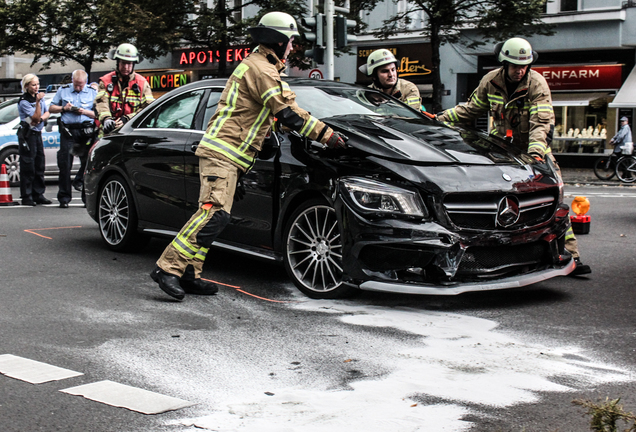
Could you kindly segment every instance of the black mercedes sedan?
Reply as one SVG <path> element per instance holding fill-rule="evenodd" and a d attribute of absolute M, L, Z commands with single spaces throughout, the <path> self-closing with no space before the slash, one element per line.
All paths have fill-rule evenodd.
<path fill-rule="evenodd" d="M 421 294 L 447 294 L 518 287 L 569 274 L 576 265 L 563 247 L 569 208 L 563 204 L 563 186 L 550 162 L 542 163 L 479 131 L 444 125 L 386 95 L 367 88 L 335 82 L 300 79 L 288 79 L 300 106 L 349 138 L 346 150 L 332 150 L 279 126 L 269 134 L 253 168 L 244 177 L 246 196 L 234 204 L 231 221 L 214 245 L 230 251 L 283 263 L 295 286 L 311 298 L 338 298 L 363 290 Z M 150 236 L 174 236 L 198 207 L 199 186 L 198 159 L 194 153 L 223 90 L 225 80 L 202 80 L 167 93 L 137 115 L 120 130 L 98 141 L 91 151 L 85 179 L 88 212 L 97 223 L 106 246 L 117 251 L 143 247 Z"/>

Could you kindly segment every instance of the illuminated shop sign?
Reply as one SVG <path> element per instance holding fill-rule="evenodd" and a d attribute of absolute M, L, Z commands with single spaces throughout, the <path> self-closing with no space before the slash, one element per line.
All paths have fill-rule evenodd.
<path fill-rule="evenodd" d="M 377 49 L 386 49 L 394 54 L 398 62 L 397 67 L 398 77 L 404 78 L 417 84 L 432 84 L 432 63 L 431 46 L 427 43 L 411 44 L 391 46 L 364 47 L 358 49 L 357 64 L 358 67 L 366 63 L 368 56 Z M 357 78 L 357 83 L 370 83 L 372 79 L 358 71 Z"/>
<path fill-rule="evenodd" d="M 162 74 L 143 74 L 147 80 L 151 87 L 153 91 L 157 90 L 161 91 L 166 90 L 177 88 L 186 84 L 191 81 L 190 75 L 186 73 L 164 73 Z"/>
<path fill-rule="evenodd" d="M 216 69 L 220 60 L 223 56 L 228 65 L 240 62 L 251 53 L 251 48 L 247 46 L 236 46 L 226 49 L 223 53 L 218 50 L 202 49 L 190 49 L 173 51 L 172 57 L 173 61 L 173 67 L 177 68 L 200 69 Z"/>
<path fill-rule="evenodd" d="M 545 67 L 533 66 L 532 68 L 543 75 L 549 85 L 551 90 L 556 91 L 609 89 L 617 89 L 621 87 L 622 83 L 622 73 L 623 65 L 583 65 L 581 66 L 559 66 Z"/>

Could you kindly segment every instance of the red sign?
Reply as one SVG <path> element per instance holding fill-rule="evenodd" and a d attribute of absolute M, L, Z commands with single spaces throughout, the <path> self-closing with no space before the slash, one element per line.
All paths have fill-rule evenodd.
<path fill-rule="evenodd" d="M 309 73 L 309 78 L 322 80 L 324 78 L 322 73 L 323 72 L 318 69 L 312 69 Z"/>
<path fill-rule="evenodd" d="M 616 89 L 620 88 L 622 84 L 622 69 L 623 65 L 584 65 L 582 66 L 575 66 L 531 67 L 536 71 L 542 74 L 547 81 L 549 86 L 552 91 Z"/>
<path fill-rule="evenodd" d="M 216 68 L 222 53 L 218 50 L 200 49 L 187 49 L 185 50 L 177 50 L 173 51 L 173 67 L 193 69 L 206 68 Z M 247 46 L 237 46 L 226 49 L 223 55 L 227 63 L 230 64 L 244 60 L 251 52 L 251 48 Z"/>

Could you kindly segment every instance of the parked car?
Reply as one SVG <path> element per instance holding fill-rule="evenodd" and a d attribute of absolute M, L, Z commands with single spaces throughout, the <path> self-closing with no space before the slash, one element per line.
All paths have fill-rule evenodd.
<path fill-rule="evenodd" d="M 10 183 L 13 187 L 19 185 L 20 177 L 19 163 L 18 140 L 16 133 L 20 122 L 18 111 L 18 104 L 19 98 L 14 98 L 0 104 L 0 164 L 5 164 Z M 51 114 L 45 127 L 42 132 L 42 136 L 45 158 L 45 179 L 57 179 L 59 171 L 57 164 L 57 154 L 60 144 L 60 135 L 58 129 L 57 120 L 61 114 Z M 48 107 L 55 93 L 45 93 L 45 101 Z M 74 159 L 73 172 L 77 171 L 80 165 L 78 157 Z"/>
<path fill-rule="evenodd" d="M 329 81 L 289 79 L 301 106 L 349 138 L 347 150 L 330 150 L 291 131 L 276 131 L 268 137 L 252 170 L 244 176 L 246 197 L 234 203 L 231 221 L 214 246 L 283 263 L 290 277 L 300 290 L 311 298 L 333 298 L 349 295 L 357 289 L 422 294 L 448 294 L 523 286 L 570 273 L 575 264 L 563 246 L 569 207 L 563 204 L 562 184 L 550 163 L 541 163 L 483 132 L 446 126 L 384 94 L 371 89 Z M 174 236 L 198 207 L 199 186 L 198 159 L 194 153 L 223 90 L 225 80 L 204 80 L 184 86 L 161 97 L 115 133 L 98 141 L 91 151 L 85 178 L 88 212 L 98 224 L 105 245 L 120 251 L 145 245 L 149 236 Z"/>

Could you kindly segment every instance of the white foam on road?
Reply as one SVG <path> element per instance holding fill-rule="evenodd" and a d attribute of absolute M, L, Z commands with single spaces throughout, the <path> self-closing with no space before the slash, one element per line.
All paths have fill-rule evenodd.
<path fill-rule="evenodd" d="M 524 335 L 499 332 L 495 321 L 452 313 L 355 305 L 341 301 L 303 301 L 294 307 L 307 311 L 319 311 L 339 316 L 344 323 L 364 327 L 385 327 L 421 337 L 373 349 L 376 362 L 393 368 L 390 373 L 377 379 L 366 378 L 352 383 L 348 389 L 315 389 L 299 386 L 280 387 L 271 390 L 271 396 L 236 389 L 236 393 L 224 400 L 214 401 L 214 412 L 207 416 L 180 420 L 175 423 L 215 431 L 320 431 L 341 432 L 359 430 L 383 432 L 388 430 L 413 431 L 461 431 L 469 429 L 472 424 L 461 419 L 471 413 L 470 406 L 502 407 L 539 401 L 538 392 L 566 392 L 606 383 L 630 381 L 629 371 L 593 360 L 591 355 L 574 346 L 559 346 L 554 340 L 543 343 L 525 341 Z"/>
<path fill-rule="evenodd" d="M 134 375 L 140 386 L 197 403 L 195 407 L 177 413 L 183 417 L 165 421 L 170 425 L 223 432 L 237 431 L 350 432 L 355 429 L 370 432 L 401 431 L 468 431 L 472 423 L 462 419 L 483 415 L 480 408 L 509 406 L 539 401 L 539 392 L 566 392 L 591 388 L 603 383 L 628 382 L 634 374 L 619 367 L 596 360 L 595 354 L 574 346 L 564 346 L 557 340 L 538 339 L 530 334 L 501 331 L 495 321 L 466 315 L 406 308 L 372 306 L 343 301 L 304 300 L 284 306 L 297 309 L 297 326 L 290 328 L 286 321 L 276 322 L 277 309 L 249 307 L 235 303 L 231 306 L 242 312 L 242 320 L 214 319 L 213 306 L 201 302 L 200 330 L 190 330 L 150 332 L 142 339 L 111 339 L 89 355 L 103 358 L 108 366 Z M 171 304 L 167 311 L 178 311 Z M 171 318 L 179 323 L 178 313 Z"/>

